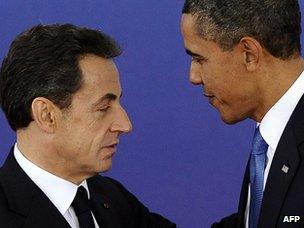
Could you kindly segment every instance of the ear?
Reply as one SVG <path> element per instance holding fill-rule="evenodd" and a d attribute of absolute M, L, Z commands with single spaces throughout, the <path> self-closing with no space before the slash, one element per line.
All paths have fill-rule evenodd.
<path fill-rule="evenodd" d="M 32 116 L 38 127 L 45 132 L 50 134 L 54 132 L 56 127 L 56 115 L 58 107 L 51 101 L 46 98 L 42 97 L 38 97 L 33 100 L 31 107 L 32 115 Z"/>
<path fill-rule="evenodd" d="M 255 71 L 259 66 L 263 50 L 259 42 L 253 38 L 249 37 L 244 37 L 240 40 L 239 45 L 239 46 L 241 50 L 243 53 L 243 61 L 248 71 Z"/>

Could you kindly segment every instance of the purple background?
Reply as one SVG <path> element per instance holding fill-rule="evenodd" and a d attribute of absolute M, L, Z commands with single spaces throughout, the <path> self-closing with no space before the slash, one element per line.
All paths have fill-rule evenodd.
<path fill-rule="evenodd" d="M 201 88 L 192 86 L 188 81 L 188 71 L 190 60 L 185 54 L 179 26 L 183 0 L 141 1 L 96 0 L 34 1 L 0 0 L 0 59 L 2 59 L 14 37 L 23 30 L 38 23 L 61 23 L 68 22 L 78 25 L 101 29 L 118 40 L 124 50 L 124 54 L 116 60 L 120 72 L 124 95 L 122 101 L 133 123 L 134 131 L 130 134 L 122 137 L 112 170 L 106 174 L 115 178 L 121 182 L 152 210 L 160 213 L 177 223 L 179 227 L 199 228 L 208 227 L 213 221 L 236 211 L 241 184 L 250 146 L 254 125 L 253 121 L 248 120 L 233 126 L 223 124 L 217 111 L 213 109 L 203 97 Z M 15 139 L 14 133 L 10 129 L 2 112 L 0 110 L 0 164 L 4 162 L 6 156 Z"/>

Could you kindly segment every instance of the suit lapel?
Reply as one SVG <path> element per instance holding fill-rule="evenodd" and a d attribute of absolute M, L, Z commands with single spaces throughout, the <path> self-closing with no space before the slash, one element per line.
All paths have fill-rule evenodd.
<path fill-rule="evenodd" d="M 301 158 L 299 153 L 298 146 L 303 142 L 304 136 L 304 120 L 303 116 L 304 110 L 304 97 L 303 95 L 284 130 L 275 153 L 271 166 L 268 177 L 264 192 L 259 222 L 259 227 L 275 227 L 278 220 L 283 203 L 289 187 L 290 186 L 297 171 L 297 169 L 300 164 Z M 289 170 L 285 170 L 287 166 Z"/>
<path fill-rule="evenodd" d="M 260 227 L 275 227 L 277 221 L 279 216 L 282 205 L 283 205 L 285 196 L 294 176 L 300 161 L 298 152 L 294 137 L 290 127 L 287 127 L 281 139 L 279 144 L 274 158 L 272 162 L 264 192 L 262 205 L 261 209 L 260 220 Z M 289 167 L 287 173 L 282 170 L 283 166 Z"/>
<path fill-rule="evenodd" d="M 14 212 L 23 216 L 25 222 L 24 227 L 70 227 L 67 222 L 57 209 L 51 202 L 48 198 L 30 178 L 26 174 L 21 168 L 18 164 L 14 157 L 12 149 L 4 165 L 1 170 L 0 177 L 0 181 L 7 199 L 10 210 Z"/>
<path fill-rule="evenodd" d="M 55 227 L 66 228 L 70 228 L 70 226 L 65 219 L 51 202 L 50 200 L 46 199 L 46 195 L 40 195 L 36 197 L 33 200 L 30 212 L 27 216 L 26 221 L 24 225 L 24 228 L 41 227 L 46 227 L 51 228 Z"/>
<path fill-rule="evenodd" d="M 87 180 L 90 193 L 90 197 L 91 205 L 92 206 L 94 215 L 100 227 L 105 228 L 120 228 L 122 227 L 119 222 L 120 221 L 117 213 L 115 210 L 114 202 L 111 200 L 106 196 L 106 192 L 103 190 L 101 186 L 97 186 L 97 184 L 93 181 L 94 177 Z"/>

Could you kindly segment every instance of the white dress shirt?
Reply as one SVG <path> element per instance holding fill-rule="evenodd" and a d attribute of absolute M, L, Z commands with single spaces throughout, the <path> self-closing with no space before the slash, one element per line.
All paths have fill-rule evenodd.
<path fill-rule="evenodd" d="M 88 188 L 86 180 L 84 181 L 78 186 L 75 184 L 66 180 L 56 176 L 44 170 L 33 163 L 26 158 L 18 148 L 17 144 L 15 144 L 14 149 L 14 155 L 17 162 L 23 170 L 35 184 L 39 187 L 55 206 L 67 221 L 72 228 L 79 228 L 79 223 L 77 217 L 73 208 L 71 205 L 76 195 L 79 186 L 83 186 L 87 191 L 89 197 L 90 199 L 90 194 Z M 92 214 L 96 228 L 100 228 L 99 227 L 93 214 Z"/>
<path fill-rule="evenodd" d="M 263 189 L 265 189 L 266 182 L 274 155 L 278 144 L 284 130 L 294 110 L 300 99 L 304 93 L 304 71 L 298 78 L 287 91 L 274 105 L 265 115 L 261 122 L 256 124 L 260 127 L 260 132 L 263 138 L 268 145 L 267 156 L 266 160 L 267 164 L 264 173 L 264 182 Z M 250 183 L 248 189 L 248 193 L 247 204 L 245 214 L 245 227 L 248 228 L 249 226 L 249 221 L 250 199 Z"/>

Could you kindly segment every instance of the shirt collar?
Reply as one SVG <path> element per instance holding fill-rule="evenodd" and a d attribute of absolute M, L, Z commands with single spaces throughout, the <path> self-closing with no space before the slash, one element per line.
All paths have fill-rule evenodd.
<path fill-rule="evenodd" d="M 76 195 L 78 187 L 81 186 L 85 187 L 88 193 L 89 198 L 90 197 L 86 180 L 85 180 L 78 186 L 71 182 L 54 175 L 39 167 L 26 158 L 18 148 L 17 144 L 15 144 L 14 149 L 14 155 L 17 162 L 34 183 L 38 186 L 56 207 L 60 212 L 63 216 L 65 214 L 71 205 Z"/>
<path fill-rule="evenodd" d="M 273 152 L 276 150 L 278 144 L 286 125 L 296 106 L 302 96 L 304 92 L 304 73 L 303 71 L 297 79 L 287 91 L 272 107 L 266 114 L 262 120 L 260 124 L 260 131 L 262 136 Z"/>

